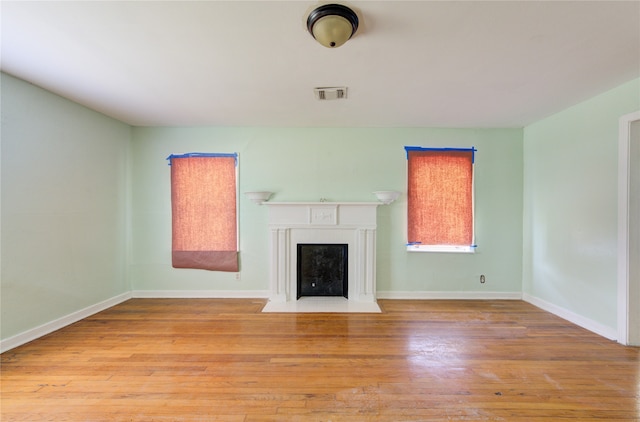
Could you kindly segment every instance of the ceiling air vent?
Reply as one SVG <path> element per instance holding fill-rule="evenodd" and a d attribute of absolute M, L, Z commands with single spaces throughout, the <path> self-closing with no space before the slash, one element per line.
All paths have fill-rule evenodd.
<path fill-rule="evenodd" d="M 347 87 L 319 87 L 314 89 L 315 96 L 319 100 L 324 100 L 347 99 Z"/>

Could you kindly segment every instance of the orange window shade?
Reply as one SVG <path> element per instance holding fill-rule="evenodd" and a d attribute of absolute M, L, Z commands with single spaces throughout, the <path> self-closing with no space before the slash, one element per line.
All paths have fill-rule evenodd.
<path fill-rule="evenodd" d="M 408 243 L 420 243 L 424 245 L 472 245 L 473 241 L 473 151 L 423 150 L 425 151 L 408 151 Z"/>
<path fill-rule="evenodd" d="M 238 271 L 237 244 L 236 191 L 236 157 L 220 156 L 184 156 L 171 158 L 172 220 L 172 254 L 173 266 L 179 268 L 194 268 L 224 271 Z"/>

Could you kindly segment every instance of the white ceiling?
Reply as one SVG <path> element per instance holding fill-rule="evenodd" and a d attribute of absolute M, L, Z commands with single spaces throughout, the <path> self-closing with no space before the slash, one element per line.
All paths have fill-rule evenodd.
<path fill-rule="evenodd" d="M 187 125 L 343 127 L 521 127 L 640 76 L 640 1 L 343 1 L 357 12 L 362 24 L 354 37 L 339 49 L 322 48 L 306 31 L 305 20 L 318 1 L 167 1 L 47 2 L 1 1 L 2 70 L 130 124 L 161 126 Z M 348 86 L 348 99 L 322 102 L 313 97 L 314 86 Z"/>

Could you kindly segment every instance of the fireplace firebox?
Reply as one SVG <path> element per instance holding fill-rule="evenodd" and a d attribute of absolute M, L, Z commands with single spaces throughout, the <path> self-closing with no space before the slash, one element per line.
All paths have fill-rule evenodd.
<path fill-rule="evenodd" d="M 303 296 L 340 296 L 348 298 L 348 244 L 304 244 L 297 244 L 297 299 Z"/>

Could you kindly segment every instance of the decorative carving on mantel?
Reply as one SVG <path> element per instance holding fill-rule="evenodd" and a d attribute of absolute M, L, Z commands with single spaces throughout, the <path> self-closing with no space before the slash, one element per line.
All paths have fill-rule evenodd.
<path fill-rule="evenodd" d="M 337 207 L 331 206 L 310 206 L 310 220 L 311 224 L 316 224 L 337 225 Z"/>

